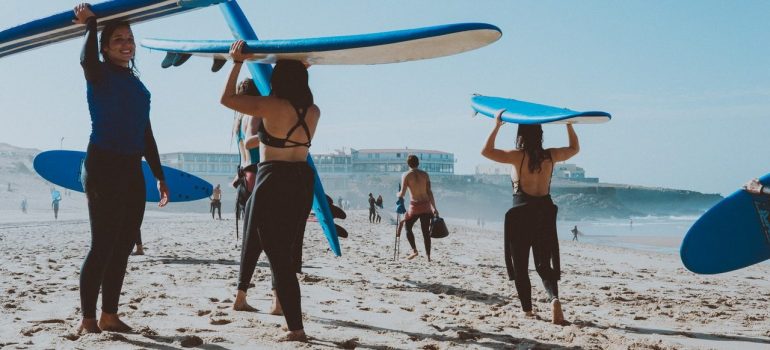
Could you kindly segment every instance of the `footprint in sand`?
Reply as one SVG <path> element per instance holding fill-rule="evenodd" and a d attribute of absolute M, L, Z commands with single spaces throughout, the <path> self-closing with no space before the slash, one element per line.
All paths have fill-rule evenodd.
<path fill-rule="evenodd" d="M 210 324 L 215 325 L 225 325 L 230 323 L 233 321 L 226 319 L 211 319 Z"/>

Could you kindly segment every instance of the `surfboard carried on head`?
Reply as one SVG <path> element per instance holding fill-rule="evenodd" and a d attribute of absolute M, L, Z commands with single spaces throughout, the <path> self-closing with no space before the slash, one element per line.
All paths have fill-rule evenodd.
<path fill-rule="evenodd" d="M 770 196 L 764 195 L 755 195 L 743 190 L 739 190 L 728 196 L 704 213 L 692 226 L 685 235 L 680 248 L 680 257 L 685 267 L 691 271 L 700 274 L 717 274 L 737 270 L 770 259 Z M 758 179 L 765 186 L 770 186 L 770 173 Z"/>
<path fill-rule="evenodd" d="M 460 23 L 454 24 L 385 32 L 355 35 L 283 40 L 247 40 L 243 50 L 248 56 L 248 62 L 273 64 L 281 59 L 299 60 L 312 65 L 366 65 L 404 62 L 448 56 L 476 49 L 490 44 L 498 40 L 502 34 L 499 28 L 491 24 L 479 23 Z M 140 44 L 146 48 L 167 52 L 167 57 L 163 63 L 163 67 L 178 66 L 191 56 L 200 56 L 214 58 L 217 71 L 226 60 L 230 60 L 229 49 L 234 40 L 191 40 L 145 39 Z"/>
<path fill-rule="evenodd" d="M 497 112 L 502 109 L 506 109 L 501 118 L 503 121 L 511 123 L 522 124 L 563 124 L 569 123 L 594 124 L 607 122 L 612 119 L 610 113 L 597 111 L 581 112 L 569 109 L 522 101 L 498 97 L 476 95 L 471 98 L 471 104 L 474 112 L 490 118 L 494 118 Z"/>
<path fill-rule="evenodd" d="M 0 31 L 0 57 L 6 56 L 34 49 L 43 46 L 83 36 L 85 29 L 85 25 L 71 23 L 74 18 L 73 8 L 71 8 L 56 14 L 31 21 L 11 28 Z M 147 21 L 230 1 L 231 0 L 112 0 L 91 5 L 91 9 L 97 17 L 100 31 L 104 24 L 112 20 L 122 20 L 137 23 Z"/>
<path fill-rule="evenodd" d="M 78 192 L 84 192 L 81 176 L 86 154 L 86 152 L 65 150 L 55 150 L 39 153 L 33 161 L 34 170 L 42 177 L 53 184 Z M 162 166 L 165 178 L 170 193 L 169 202 L 183 202 L 201 199 L 211 196 L 213 188 L 210 183 L 194 175 L 166 166 Z M 155 179 L 147 162 L 142 161 L 142 169 L 145 180 L 146 202 L 158 202 L 160 198 Z M 114 184 L 119 187 L 122 184 Z"/>

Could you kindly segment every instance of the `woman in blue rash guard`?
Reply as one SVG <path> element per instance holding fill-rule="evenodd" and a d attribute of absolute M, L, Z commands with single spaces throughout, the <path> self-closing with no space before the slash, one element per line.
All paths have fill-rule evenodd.
<path fill-rule="evenodd" d="M 75 7 L 75 24 L 86 24 L 85 42 L 81 55 L 81 63 L 86 78 L 87 96 L 92 125 L 89 144 L 82 174 L 82 179 L 87 197 L 91 232 L 91 246 L 83 264 L 80 277 L 81 310 L 83 317 L 78 332 L 98 333 L 102 331 L 128 332 L 132 329 L 118 318 L 118 304 L 128 259 L 143 219 L 146 195 L 141 160 L 144 155 L 156 179 L 161 200 L 158 206 L 165 207 L 169 196 L 149 118 L 150 94 L 136 75 L 134 64 L 135 44 L 129 24 L 125 22 L 108 22 L 97 44 L 97 19 L 87 3 Z M 100 288 L 102 292 L 102 311 L 98 324 L 96 320 L 96 306 Z M 100 52 L 104 61 L 98 60 Z"/>

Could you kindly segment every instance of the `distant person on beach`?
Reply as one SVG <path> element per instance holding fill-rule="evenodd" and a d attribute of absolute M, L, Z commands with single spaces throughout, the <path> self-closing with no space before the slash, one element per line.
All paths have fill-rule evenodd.
<path fill-rule="evenodd" d="M 407 238 L 413 251 L 407 258 L 412 259 L 419 255 L 416 247 L 415 238 L 412 230 L 415 223 L 419 218 L 424 241 L 424 245 L 428 261 L 431 261 L 430 255 L 431 251 L 430 222 L 434 216 L 438 216 L 438 212 L 433 195 L 429 176 L 427 172 L 418 169 L 419 163 L 419 158 L 415 155 L 409 155 L 407 158 L 407 163 L 410 169 L 402 175 L 401 184 L 401 191 L 397 193 L 397 197 L 402 201 L 408 189 L 410 196 L 410 203 L 402 223 L 399 223 L 397 235 L 400 235 L 402 226 L 406 227 Z"/>
<path fill-rule="evenodd" d="M 500 119 L 504 109 L 496 112 L 495 125 L 481 152 L 484 157 L 497 162 L 512 165 L 511 177 L 513 190 L 513 207 L 505 214 L 504 235 L 504 247 L 507 271 L 510 280 L 514 280 L 523 311 L 527 316 L 532 317 L 531 286 L 528 273 L 529 253 L 532 248 L 536 270 L 541 278 L 552 306 L 552 322 L 556 324 L 564 324 L 564 317 L 558 295 L 558 282 L 561 273 L 560 266 L 559 246 L 556 228 L 557 207 L 553 203 L 550 196 L 550 185 L 554 164 L 569 159 L 579 152 L 578 138 L 571 124 L 566 125 L 569 142 L 569 147 L 542 149 L 542 125 L 519 125 L 515 150 L 504 150 L 495 148 L 495 142 L 499 129 L 505 123 Z"/>
<path fill-rule="evenodd" d="M 747 192 L 755 194 L 762 194 L 770 196 L 770 188 L 765 186 L 761 184 L 757 178 L 755 178 L 746 183 L 743 187 Z"/>
<path fill-rule="evenodd" d="M 85 41 L 81 55 L 81 63 L 86 80 L 87 96 L 92 128 L 81 180 L 86 192 L 91 230 L 91 246 L 80 273 L 80 292 L 82 319 L 78 332 L 99 333 L 103 331 L 130 332 L 131 328 L 119 318 L 118 307 L 129 254 L 133 249 L 143 218 L 146 197 L 145 182 L 142 169 L 142 156 L 146 159 L 155 178 L 160 196 L 159 208 L 167 204 L 169 195 L 150 121 L 150 94 L 138 77 L 134 62 L 136 46 L 129 22 L 105 21 L 100 40 L 97 39 L 98 20 L 87 3 L 81 3 L 74 8 L 75 24 L 85 25 Z M 96 320 L 96 306 L 100 289 L 102 293 L 102 311 L 98 324 Z"/>
<path fill-rule="evenodd" d="M 52 190 L 51 194 L 52 196 L 52 207 L 55 217 L 56 221 L 58 219 L 59 203 L 62 200 L 60 192 L 56 190 Z"/>
<path fill-rule="evenodd" d="M 385 208 L 384 207 L 383 199 L 381 195 L 378 195 L 377 199 L 376 200 L 376 206 L 381 209 Z M 376 223 L 380 223 L 381 221 L 381 216 L 379 212 L 379 209 L 377 209 L 376 212 L 376 216 L 375 221 Z"/>
<path fill-rule="evenodd" d="M 21 205 L 21 209 L 24 214 L 28 213 L 27 212 L 27 199 L 26 197 L 22 199 Z"/>
<path fill-rule="evenodd" d="M 579 232 L 576 225 L 575 225 L 573 229 L 571 231 L 573 234 L 573 241 L 578 241 L 578 234 Z"/>
<path fill-rule="evenodd" d="M 313 200 L 314 172 L 306 161 L 313 136 L 320 117 L 320 111 L 313 101 L 313 96 L 308 84 L 308 70 L 302 62 L 293 60 L 279 60 L 274 67 L 270 83 L 272 90 L 270 96 L 255 96 L 237 95 L 235 86 L 243 61 L 249 57 L 241 52 L 246 42 L 239 40 L 231 45 L 230 54 L 234 64 L 220 100 L 223 105 L 241 113 L 261 116 L 262 120 L 257 133 L 259 137 L 261 161 L 258 167 L 256 183 L 252 197 L 253 201 L 248 213 L 249 227 L 248 238 L 259 240 L 270 262 L 277 293 L 289 332 L 279 340 L 296 341 L 307 341 L 303 326 L 300 289 L 296 274 L 295 243 L 301 239 Z"/>
<path fill-rule="evenodd" d="M 368 199 L 369 209 L 369 221 L 370 223 L 374 223 L 376 218 L 376 199 L 374 198 L 372 193 L 369 193 Z"/>
<path fill-rule="evenodd" d="M 214 214 L 216 210 L 218 213 L 218 219 L 221 220 L 221 201 L 222 191 L 218 183 L 213 190 L 212 195 L 210 198 L 210 208 L 212 219 L 216 219 Z"/>

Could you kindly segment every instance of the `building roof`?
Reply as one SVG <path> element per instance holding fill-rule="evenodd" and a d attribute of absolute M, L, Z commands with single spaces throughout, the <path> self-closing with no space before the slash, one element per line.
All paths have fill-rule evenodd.
<path fill-rule="evenodd" d="M 402 153 L 400 152 L 409 153 L 418 153 L 441 154 L 453 154 L 448 152 L 433 150 L 415 149 L 404 148 L 402 149 L 354 149 L 354 151 L 361 153 Z"/>

